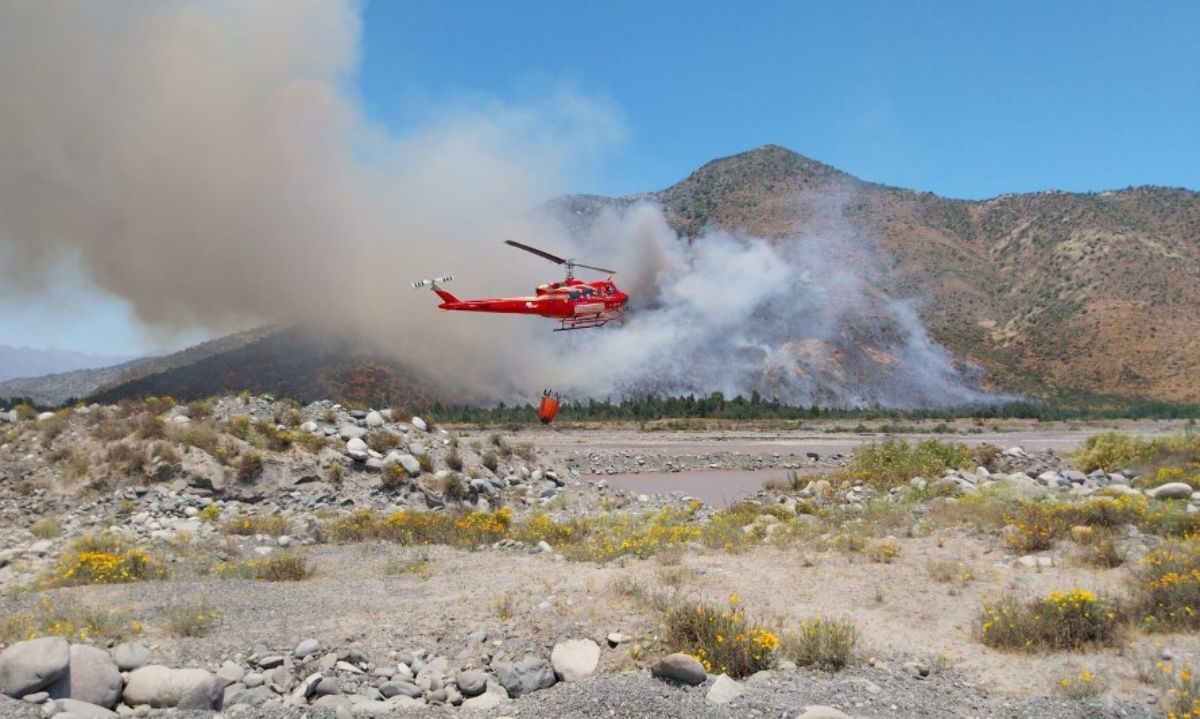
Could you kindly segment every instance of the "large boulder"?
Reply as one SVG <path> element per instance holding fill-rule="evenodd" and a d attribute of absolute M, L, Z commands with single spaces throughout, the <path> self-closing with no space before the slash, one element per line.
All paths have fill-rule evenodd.
<path fill-rule="evenodd" d="M 707 674 L 702 664 L 694 657 L 681 653 L 675 653 L 663 657 L 653 664 L 651 668 L 652 675 L 658 678 L 668 679 L 685 683 L 691 685 L 698 685 L 705 681 Z"/>
<path fill-rule="evenodd" d="M 0 653 L 0 693 L 18 698 L 50 686 L 68 671 L 70 656 L 69 644 L 62 637 L 46 637 L 17 643 Z"/>
<path fill-rule="evenodd" d="M 1192 489 L 1189 484 L 1182 482 L 1171 482 L 1159 486 L 1153 489 L 1147 490 L 1146 494 L 1155 499 L 1190 499 L 1192 495 Z"/>
<path fill-rule="evenodd" d="M 551 655 L 551 661 L 556 677 L 562 681 L 569 682 L 577 681 L 590 675 L 596 670 L 600 656 L 600 647 L 592 639 L 578 639 L 558 643 L 553 648 Z"/>
<path fill-rule="evenodd" d="M 124 702 L 131 706 L 144 704 L 157 708 L 182 706 L 189 709 L 213 708 L 222 693 L 218 683 L 208 671 L 200 669 L 173 669 L 160 665 L 147 665 L 131 672 L 124 690 Z M 208 698 L 208 706 L 200 706 Z"/>
<path fill-rule="evenodd" d="M 544 659 L 536 657 L 527 657 L 517 662 L 495 662 L 492 666 L 500 683 L 512 698 L 550 687 L 555 683 L 555 674 L 550 664 Z"/>
<path fill-rule="evenodd" d="M 69 656 L 69 670 L 47 689 L 52 699 L 65 698 L 111 709 L 116 705 L 122 693 L 123 681 L 117 665 L 106 651 L 89 645 L 77 644 L 70 647 Z"/>
<path fill-rule="evenodd" d="M 119 716 L 116 712 L 103 706 L 67 698 L 55 700 L 45 705 L 44 716 L 51 716 L 50 711 L 54 717 L 62 717 L 72 719 L 114 719 Z"/>

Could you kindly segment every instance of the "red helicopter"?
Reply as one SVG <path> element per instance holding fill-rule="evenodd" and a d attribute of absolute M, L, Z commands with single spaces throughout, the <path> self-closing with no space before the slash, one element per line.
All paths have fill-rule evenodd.
<path fill-rule="evenodd" d="M 505 240 L 506 244 L 529 252 L 566 267 L 566 277 L 564 281 L 538 285 L 533 297 L 496 298 L 461 300 L 439 286 L 452 280 L 453 276 L 448 276 L 412 282 L 414 288 L 428 287 L 443 300 L 438 308 L 449 310 L 537 315 L 560 320 L 561 326 L 556 331 L 596 328 L 622 318 L 622 308 L 630 297 L 617 288 L 611 278 L 615 271 L 578 263 L 511 240 Z M 576 266 L 608 274 L 610 279 L 585 282 L 573 277 Z"/>

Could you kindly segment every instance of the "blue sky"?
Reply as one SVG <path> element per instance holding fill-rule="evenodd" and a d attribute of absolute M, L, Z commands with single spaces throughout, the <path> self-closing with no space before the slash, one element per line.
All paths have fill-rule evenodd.
<path fill-rule="evenodd" d="M 708 160 L 767 143 L 776 143 L 868 179 L 966 199 L 1053 188 L 1084 191 L 1147 184 L 1200 188 L 1200 2 L 632 2 L 384 2 L 367 4 L 360 91 L 374 119 L 394 127 L 417 121 L 427 106 L 456 95 L 485 94 L 518 101 L 563 85 L 611 100 L 625 117 L 627 137 L 581 190 L 623 194 L 666 187 Z"/>
<path fill-rule="evenodd" d="M 867 179 L 966 199 L 1051 188 L 1084 191 L 1148 184 L 1200 188 L 1200 2 L 889 2 L 521 1 L 415 2 L 374 0 L 365 4 L 361 63 L 352 83 L 369 118 L 398 133 L 427 121 L 448 104 L 479 101 L 538 102 L 565 89 L 607 103 L 621 117 L 625 135 L 576 176 L 573 191 L 620 194 L 665 188 L 708 160 L 768 143 L 779 144 Z M 0 286 L 0 344 L 49 346 L 123 354 L 185 344 L 203 336 L 154 337 L 138 327 L 124 304 L 64 281 L 52 296 L 36 300 L 6 298 Z"/>

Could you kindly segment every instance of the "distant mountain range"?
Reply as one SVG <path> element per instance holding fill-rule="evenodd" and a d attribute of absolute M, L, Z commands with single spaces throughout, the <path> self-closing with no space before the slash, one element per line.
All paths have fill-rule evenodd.
<path fill-rule="evenodd" d="M 116 356 L 57 349 L 40 349 L 7 345 L 0 345 L 0 382 L 10 379 L 36 377 L 49 374 L 55 374 L 85 369 L 96 369 L 124 363 L 136 359 L 136 356 Z"/>
<path fill-rule="evenodd" d="M 861 271 L 883 296 L 920 299 L 920 314 L 935 339 L 959 357 L 985 370 L 988 385 L 1041 397 L 1080 393 L 1200 403 L 1200 193 L 1184 189 L 1144 187 L 1097 193 L 1038 192 L 971 202 L 867 182 L 781 147 L 770 145 L 709 163 L 667 190 L 631 197 L 568 196 L 551 203 L 571 222 L 585 226 L 604 209 L 648 200 L 662 205 L 670 224 L 685 238 L 701 242 L 705 230 L 726 228 L 786 243 L 800 230 L 829 220 L 803 198 L 829 198 L 839 218 L 876 241 L 879 252 L 847 259 L 868 264 Z M 246 389 L 305 399 L 325 396 L 380 403 L 406 396 L 410 401 L 458 399 L 361 342 L 302 328 L 265 327 L 216 340 L 167 357 L 136 361 L 115 368 L 0 383 L 0 396 L 26 395 L 52 402 L 86 395 L 108 400 L 147 394 L 169 394 L 182 398 Z"/>

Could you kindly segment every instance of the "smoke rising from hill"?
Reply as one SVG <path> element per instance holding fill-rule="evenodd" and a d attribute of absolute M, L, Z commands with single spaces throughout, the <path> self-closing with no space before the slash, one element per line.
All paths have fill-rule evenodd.
<path fill-rule="evenodd" d="M 99 289 L 128 300 L 141 321 L 154 328 L 233 328 L 264 320 L 317 323 L 364 334 L 449 386 L 485 400 L 527 396 L 545 384 L 597 398 L 641 391 L 761 393 L 794 402 L 903 405 L 962 403 L 978 396 L 928 337 L 911 307 L 870 295 L 870 284 L 846 269 L 838 252 L 864 252 L 855 242 L 831 241 L 849 232 L 799 234 L 793 243 L 773 243 L 716 233 L 688 245 L 674 236 L 656 209 L 643 206 L 602 219 L 588 236 L 572 241 L 555 221 L 531 210 L 568 187 L 569 171 L 621 136 L 620 114 L 601 101 L 566 92 L 520 107 L 496 103 L 448 109 L 421 127 L 398 135 L 372 124 L 358 108 L 351 85 L 361 47 L 356 4 L 329 0 L 93 3 L 65 1 L 0 5 L 0 239 L 0 292 L 44 292 L 57 265 L 75 262 Z M 613 331 L 552 334 L 546 319 L 440 313 L 431 296 L 408 289 L 410 280 L 455 272 L 460 296 L 520 294 L 559 271 L 500 245 L 507 237 L 621 266 L 620 283 L 637 297 L 630 322 Z"/>

